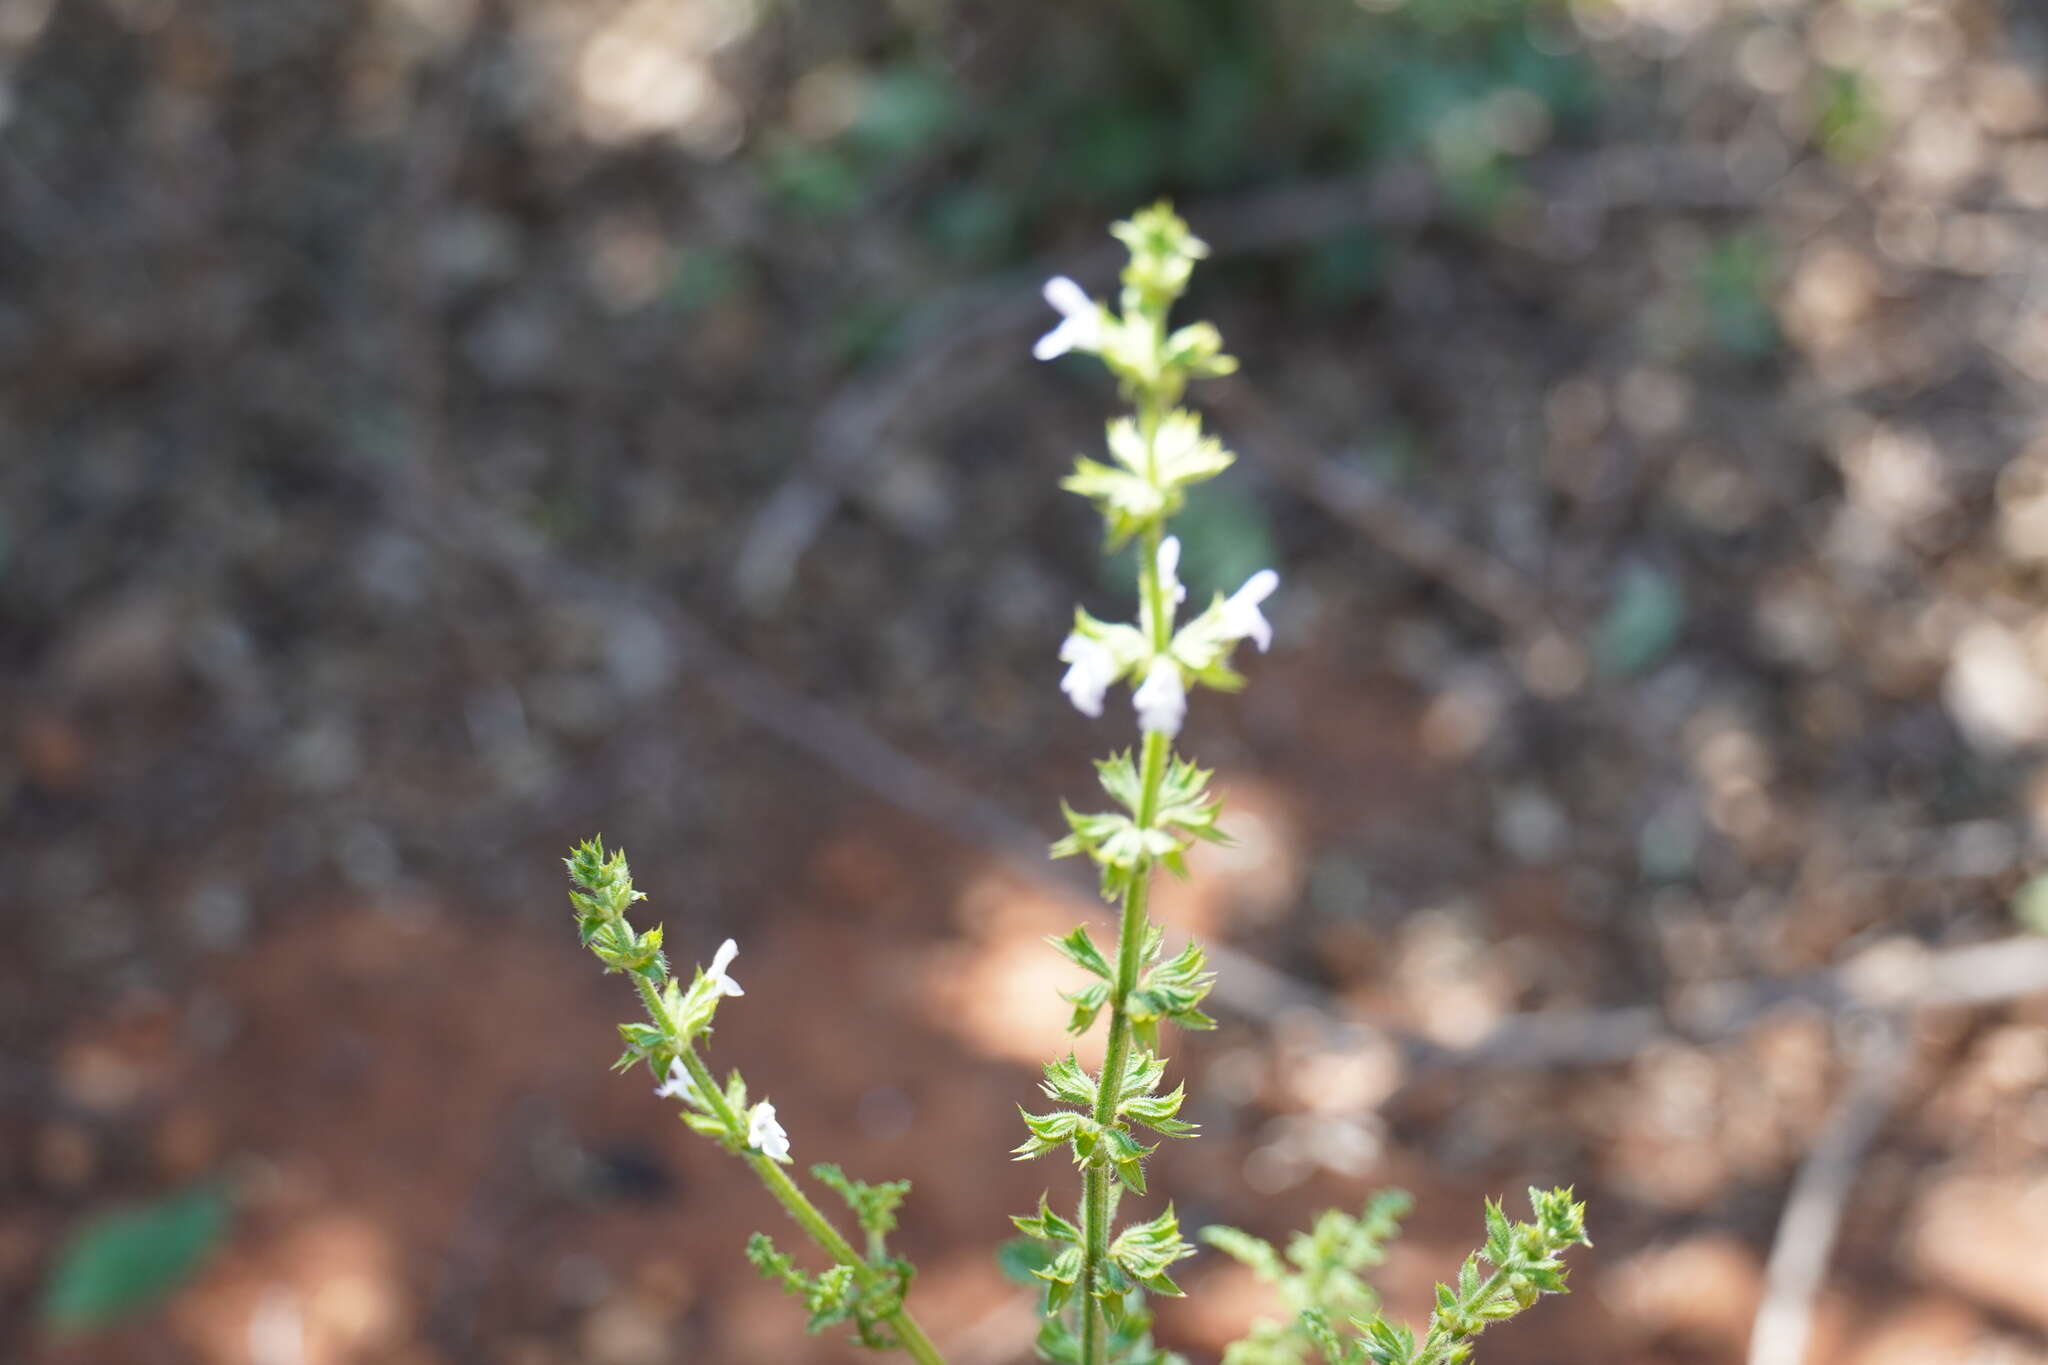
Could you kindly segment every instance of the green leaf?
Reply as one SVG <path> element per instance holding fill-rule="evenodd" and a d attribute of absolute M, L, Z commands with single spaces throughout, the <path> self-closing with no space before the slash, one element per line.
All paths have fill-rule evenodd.
<path fill-rule="evenodd" d="M 1625 572 L 1614 597 L 1594 634 L 1593 653 L 1601 671 L 1610 674 L 1631 674 L 1657 663 L 1677 642 L 1685 619 L 1686 605 L 1679 585 L 1666 574 L 1645 565 L 1634 565 Z"/>
<path fill-rule="evenodd" d="M 1358 1347 L 1341 1339 L 1331 1326 L 1327 1314 L 1319 1308 L 1304 1309 L 1299 1315 L 1299 1321 L 1306 1334 L 1321 1353 L 1328 1365 L 1350 1365 L 1360 1357 Z"/>
<path fill-rule="evenodd" d="M 1278 1286 L 1289 1274 L 1275 1247 L 1263 1239 L 1226 1225 L 1211 1225 L 1200 1231 L 1201 1238 L 1249 1268 L 1262 1280 Z"/>
<path fill-rule="evenodd" d="M 881 1238 L 896 1229 L 897 1223 L 895 1212 L 903 1202 L 911 1187 L 911 1181 L 903 1180 L 872 1184 L 847 1177 L 837 1164 L 821 1163 L 811 1166 L 811 1175 L 840 1196 L 864 1231 Z"/>
<path fill-rule="evenodd" d="M 154 1303 L 188 1279 L 217 1246 L 230 1225 L 230 1202 L 218 1184 L 193 1187 L 151 1203 L 105 1214 L 80 1228 L 60 1255 L 46 1287 L 42 1307 L 44 1322 L 65 1333 L 108 1325 Z"/>
<path fill-rule="evenodd" d="M 1008 1240 L 999 1247 L 996 1256 L 998 1267 L 1004 1277 L 1014 1283 L 1034 1287 L 1041 1282 L 1038 1272 L 1050 1266 L 1055 1254 L 1052 1249 L 1029 1235 Z"/>

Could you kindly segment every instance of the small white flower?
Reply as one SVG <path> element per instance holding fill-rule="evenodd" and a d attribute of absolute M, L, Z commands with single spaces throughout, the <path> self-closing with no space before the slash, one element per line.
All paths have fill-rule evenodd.
<path fill-rule="evenodd" d="M 1157 557 L 1157 566 L 1163 590 L 1170 607 L 1176 607 L 1185 602 L 1187 595 L 1186 587 L 1178 580 L 1177 571 L 1181 553 L 1181 545 L 1177 536 L 1168 536 L 1161 542 Z"/>
<path fill-rule="evenodd" d="M 668 1072 L 666 1082 L 655 1090 L 655 1096 L 663 1098 L 679 1098 L 693 1105 L 701 1105 L 702 1100 L 691 1077 L 680 1060 L 673 1060 Z"/>
<path fill-rule="evenodd" d="M 1104 695 L 1118 672 L 1115 658 L 1105 646 L 1075 631 L 1065 638 L 1059 654 L 1060 661 L 1070 664 L 1059 685 L 1078 710 L 1091 717 L 1099 717 L 1102 711 Z"/>
<path fill-rule="evenodd" d="M 1179 732 L 1186 714 L 1186 694 L 1179 667 L 1170 657 L 1162 654 L 1154 658 L 1143 682 L 1132 695 L 1141 729 L 1148 732 L 1161 732 L 1171 737 Z"/>
<path fill-rule="evenodd" d="M 1062 321 L 1034 345 L 1033 356 L 1041 360 L 1049 360 L 1072 351 L 1095 352 L 1100 350 L 1103 337 L 1103 311 L 1076 282 L 1065 276 L 1055 276 L 1045 284 L 1043 291 L 1046 301 L 1062 315 Z"/>
<path fill-rule="evenodd" d="M 783 1161 L 789 1158 L 790 1146 L 786 1132 L 778 1122 L 773 1104 L 764 1100 L 754 1105 L 749 1114 L 747 1143 L 772 1160 Z"/>
<path fill-rule="evenodd" d="M 738 953 L 736 942 L 728 937 L 717 950 L 707 974 L 708 979 L 714 982 L 721 996 L 742 996 L 745 992 L 725 971 Z"/>
<path fill-rule="evenodd" d="M 1272 628 L 1258 607 L 1276 590 L 1280 578 L 1272 569 L 1266 569 L 1253 574 L 1223 605 L 1224 627 L 1238 639 L 1252 638 L 1261 652 L 1267 651 L 1271 643 Z"/>

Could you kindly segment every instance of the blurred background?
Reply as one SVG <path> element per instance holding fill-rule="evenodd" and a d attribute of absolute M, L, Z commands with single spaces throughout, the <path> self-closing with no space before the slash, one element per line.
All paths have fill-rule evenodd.
<path fill-rule="evenodd" d="M 912 1304 L 956 1363 L 1026 1359 L 1031 1311 L 994 1261 L 1008 1221 L 1072 1172 L 1005 1161 L 1040 1060 L 1061 1049 L 1067 967 L 1039 941 L 1090 912 L 1042 849 L 1124 723 L 1079 718 L 1055 690 L 1071 604 L 1125 612 L 1128 572 L 1100 560 L 1091 512 L 1054 483 L 1117 402 L 1089 362 L 1032 363 L 1047 274 L 1113 287 L 1108 221 L 1167 194 L 1215 248 L 1183 316 L 1214 318 L 1244 369 L 1196 394 L 1242 462 L 1181 523 L 1196 593 L 1276 565 L 1278 642 L 1242 698 L 1197 700 L 1186 747 L 1217 767 L 1239 842 L 1162 896 L 1165 917 L 1227 950 L 1220 1031 L 1172 1042 L 1204 1139 L 1162 1152 L 1155 1179 L 1191 1225 L 1224 1220 L 1270 1236 L 1396 1183 L 1421 1204 L 1383 1284 L 1409 1314 L 1479 1238 L 1479 1196 L 1575 1182 L 1594 1218 L 1575 1293 L 1486 1338 L 1483 1360 L 1661 1365 L 2048 1361 L 2048 996 L 2047 769 L 2048 13 L 2022 0 L 848 0 L 0 0 L 0 1358 L 221 1365 L 589 1365 L 854 1359 L 741 1262 L 745 1234 L 783 1220 L 635 1077 L 606 1073 L 631 996 L 575 946 L 558 857 L 593 831 L 624 845 L 682 964 L 742 943 L 712 1056 L 775 1098 L 800 1159 L 916 1181 L 899 1241 L 924 1267 Z M 1202 1360 L 1272 1305 L 1240 1271 L 1205 1252 L 1160 1333 Z"/>

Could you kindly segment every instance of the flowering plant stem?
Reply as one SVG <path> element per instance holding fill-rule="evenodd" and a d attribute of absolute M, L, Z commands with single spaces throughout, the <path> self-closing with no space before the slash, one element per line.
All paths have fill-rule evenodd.
<path fill-rule="evenodd" d="M 815 1244 L 836 1262 L 851 1269 L 857 1283 L 864 1289 L 876 1286 L 880 1273 L 863 1258 L 778 1163 L 766 1156 L 749 1152 L 742 1155 L 767 1189 Z M 730 1107 L 693 1043 L 682 1048 L 677 1056 L 714 1117 L 733 1131 L 744 1130 L 746 1124 Z M 908 1310 L 900 1307 L 883 1319 L 893 1330 L 902 1349 L 921 1365 L 945 1365 L 944 1359 Z M 659 997 L 646 977 L 635 975 L 635 980 L 652 1019 L 658 1021 L 663 1017 Z"/>
<path fill-rule="evenodd" d="M 1115 1230 L 1120 1190 L 1146 1197 L 1144 1129 L 1165 1140 L 1192 1137 L 1199 1125 L 1179 1117 L 1186 1084 L 1163 1092 L 1162 1028 L 1214 1029 L 1201 1006 L 1215 979 L 1198 942 L 1165 959 L 1162 931 L 1148 920 L 1150 882 L 1161 867 L 1185 878 L 1196 842 L 1227 843 L 1207 771 L 1173 752 L 1194 686 L 1234 692 L 1246 683 L 1230 662 L 1240 643 L 1267 650 L 1274 632 L 1260 607 L 1280 584 L 1270 568 L 1182 616 L 1181 541 L 1167 530 L 1191 489 L 1223 473 L 1235 458 L 1180 401 L 1189 383 L 1235 370 L 1214 326 L 1200 321 L 1168 332 L 1168 318 L 1206 247 L 1163 203 L 1111 228 L 1131 252 L 1114 310 L 1063 277 L 1048 282 L 1044 294 L 1062 319 L 1034 348 L 1035 356 L 1097 355 L 1135 410 L 1106 425 L 1107 462 L 1080 456 L 1061 486 L 1088 499 L 1103 518 L 1108 548 L 1137 547 L 1137 621 L 1103 621 L 1080 609 L 1058 655 L 1068 667 L 1059 687 L 1082 714 L 1100 719 L 1109 690 L 1127 683 L 1141 742 L 1096 763 L 1100 785 L 1118 809 L 1086 813 L 1061 803 L 1069 832 L 1050 851 L 1096 863 L 1102 899 L 1119 910 L 1115 953 L 1106 956 L 1085 924 L 1048 942 L 1090 979 L 1062 996 L 1072 1007 L 1067 1031 L 1082 1036 L 1108 1011 L 1104 1062 L 1092 1077 L 1071 1052 L 1046 1064 L 1040 1089 L 1056 1106 L 1048 1113 L 1019 1112 L 1029 1137 L 1011 1152 L 1020 1161 L 1068 1150 L 1082 1173 L 1079 1218 L 1070 1221 L 1042 1194 L 1035 1213 L 1010 1219 L 1025 1237 L 1015 1261 L 1044 1286 L 1036 1352 L 1053 1365 L 1186 1365 L 1154 1342 L 1148 1296 L 1181 1296 L 1169 1269 L 1196 1250 L 1182 1238 L 1174 1207 Z M 617 1069 L 646 1064 L 689 1128 L 742 1159 L 832 1265 L 813 1276 L 757 1231 L 745 1251 L 759 1273 L 804 1302 L 810 1332 L 844 1323 L 864 1348 L 903 1351 L 921 1365 L 944 1361 L 903 1303 L 915 1270 L 885 1245 L 910 1182 L 865 1183 L 827 1162 L 810 1167 L 812 1178 L 845 1200 L 866 1240 L 858 1250 L 787 1172 L 792 1143 L 767 1098 L 752 1103 L 738 1071 L 719 1087 L 700 1052 L 722 1000 L 746 994 L 728 971 L 739 948 L 728 938 L 686 986 L 670 974 L 660 925 L 636 931 L 625 913 L 639 898 L 623 855 L 591 839 L 566 858 L 580 940 L 608 970 L 632 976 L 648 1020 L 619 1025 L 626 1048 Z M 1357 1219 L 1330 1210 L 1285 1253 L 1238 1229 L 1211 1229 L 1209 1239 L 1279 1288 L 1297 1313 L 1293 1324 L 1260 1323 L 1224 1357 L 1234 1365 L 1304 1365 L 1313 1350 L 1332 1365 L 1467 1365 L 1471 1337 L 1564 1287 L 1563 1249 L 1584 1242 L 1583 1211 L 1566 1190 L 1530 1191 L 1536 1222 L 1512 1226 L 1496 1202 L 1486 1204 L 1488 1239 L 1439 1297 L 1419 1348 L 1412 1330 L 1383 1318 L 1359 1272 L 1377 1262 L 1406 1196 L 1381 1196 Z M 1341 1317 L 1365 1334 L 1345 1340 L 1331 1324 Z"/>
<path fill-rule="evenodd" d="M 1131 878 L 1122 901 L 1115 978 L 1108 1003 L 1109 1032 L 1093 1117 L 1098 1125 L 1108 1126 L 1116 1117 L 1132 1033 L 1127 1008 L 1129 996 L 1136 987 L 1147 918 L 1149 874 Z M 1095 1293 L 1109 1245 L 1111 1174 L 1106 1166 L 1092 1164 L 1084 1170 L 1083 1189 L 1082 1347 L 1084 1365 L 1101 1365 L 1105 1358 L 1105 1315 Z M 1152 606 L 1153 648 L 1164 651 L 1171 620 L 1164 603 L 1165 591 L 1158 565 L 1162 528 L 1155 523 L 1145 534 L 1141 562 L 1141 593 Z M 1141 829 L 1149 827 L 1155 817 L 1171 740 L 1162 731 L 1146 731 L 1142 745 L 1140 801 L 1135 821 Z M 1149 435 L 1155 424 L 1156 404 L 1146 402 L 1143 426 Z"/>
<path fill-rule="evenodd" d="M 737 1074 L 722 1088 L 699 1053 L 698 1039 L 709 1032 L 719 999 L 744 993 L 725 971 L 738 949 L 728 940 L 707 972 L 700 968 L 687 992 L 668 972 L 660 927 L 637 933 L 624 913 L 639 898 L 622 853 L 607 855 L 599 842 L 580 845 L 567 860 L 582 939 L 609 969 L 631 976 L 649 1022 L 620 1026 L 628 1047 L 620 1066 L 644 1062 L 659 1075 L 666 1066 L 669 1081 L 656 1093 L 684 1100 L 687 1125 L 739 1155 L 807 1236 L 836 1264 L 828 1275 L 809 1281 L 758 1235 L 748 1254 L 765 1273 L 804 1293 L 813 1313 L 813 1328 L 851 1318 L 865 1346 L 902 1350 L 921 1365 L 944 1365 L 944 1359 L 902 1302 L 909 1266 L 887 1258 L 882 1235 L 894 1226 L 893 1209 L 909 1186 L 873 1187 L 847 1180 L 835 1167 L 816 1167 L 812 1173 L 845 1195 L 867 1234 L 871 1255 L 864 1257 L 817 1207 L 785 1169 L 789 1142 L 766 1100 L 747 1110 L 745 1083 Z"/>

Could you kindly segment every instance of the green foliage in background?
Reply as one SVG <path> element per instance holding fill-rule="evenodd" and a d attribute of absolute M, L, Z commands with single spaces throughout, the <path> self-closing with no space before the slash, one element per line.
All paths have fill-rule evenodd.
<path fill-rule="evenodd" d="M 1572 1246 L 1591 1246 L 1584 1227 L 1584 1204 L 1573 1202 L 1569 1188 L 1545 1192 L 1532 1188 L 1528 1193 L 1535 1219 L 1529 1223 L 1511 1223 L 1499 1203 L 1489 1200 L 1485 1206 L 1486 1241 L 1463 1263 L 1455 1285 L 1438 1284 L 1433 1309 L 1420 1339 L 1412 1328 L 1379 1314 L 1351 1320 L 1358 1337 L 1340 1334 L 1328 1313 L 1316 1307 L 1303 1312 L 1300 1319 L 1330 1365 L 1462 1365 L 1472 1357 L 1474 1340 L 1488 1327 L 1511 1318 L 1533 1306 L 1543 1294 L 1566 1293 L 1566 1274 L 1561 1255 Z"/>
<path fill-rule="evenodd" d="M 1711 336 L 1722 349 L 1739 358 L 1753 360 L 1764 358 L 1776 350 L 1780 337 L 1773 303 L 1775 264 L 1770 244 L 1759 231 L 1733 232 L 1714 243 L 1701 262 L 1698 283 Z"/>
<path fill-rule="evenodd" d="M 1483 216 L 1513 184 L 1515 158 L 1585 123 L 1598 101 L 1596 75 L 1582 56 L 1544 37 L 1563 22 L 1550 0 L 1422 0 L 1371 11 L 1347 0 L 1282 0 L 1255 6 L 1228 0 L 1110 0 L 1031 8 L 1031 38 L 1000 63 L 953 69 L 943 6 L 912 19 L 859 70 L 834 66 L 825 72 L 851 110 L 839 130 L 821 138 L 777 129 L 757 143 L 762 177 L 791 214 L 820 219 L 849 218 L 909 196 L 913 221 L 942 256 L 981 266 L 1013 256 L 1048 217 L 1103 214 L 1123 203 L 1161 193 L 1200 193 L 1365 171 L 1405 158 L 1430 166 L 1455 203 Z M 1382 272 L 1371 242 L 1351 239 L 1329 260 L 1310 258 L 1305 269 L 1319 288 L 1353 291 Z"/>
<path fill-rule="evenodd" d="M 1643 671 L 1660 661 L 1678 641 L 1687 613 L 1682 589 L 1668 574 L 1646 565 L 1630 565 L 1622 573 L 1608 607 L 1596 627 L 1593 644 L 1594 657 L 1603 673 L 1628 674 Z"/>
<path fill-rule="evenodd" d="M 1276 1291 L 1291 1317 L 1283 1320 L 1263 1319 L 1254 1323 L 1248 1335 L 1226 1348 L 1222 1365 L 1304 1365 L 1318 1359 L 1319 1347 L 1304 1315 L 1315 1313 L 1330 1321 L 1361 1320 L 1378 1311 L 1378 1297 L 1363 1277 L 1365 1271 L 1383 1262 L 1386 1244 L 1398 1234 L 1400 1221 L 1413 1204 L 1404 1191 L 1390 1190 L 1374 1194 L 1358 1217 L 1330 1209 L 1319 1215 L 1310 1230 L 1293 1236 L 1284 1256 L 1268 1242 L 1232 1227 L 1213 1225 L 1202 1230 L 1202 1239 L 1242 1263 Z"/>
<path fill-rule="evenodd" d="M 227 1195 L 217 1184 L 204 1184 L 175 1193 L 150 1203 L 107 1213 L 82 1226 L 59 1255 L 45 1290 L 41 1315 L 51 1327 L 67 1333 L 110 1325 L 150 1306 L 190 1278 L 214 1251 L 229 1227 L 231 1208 Z"/>

